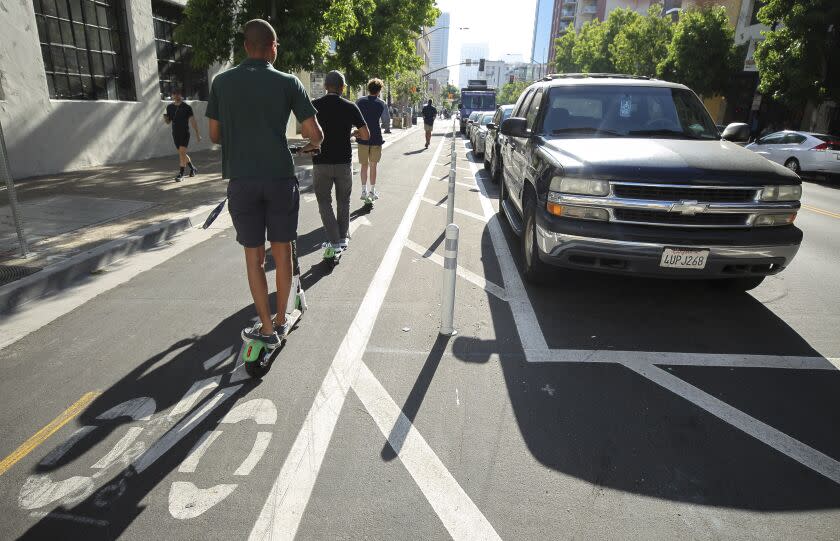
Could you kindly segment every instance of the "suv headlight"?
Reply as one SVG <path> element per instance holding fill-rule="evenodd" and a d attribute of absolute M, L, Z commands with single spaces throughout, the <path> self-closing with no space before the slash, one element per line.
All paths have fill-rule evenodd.
<path fill-rule="evenodd" d="M 556 176 L 552 178 L 549 188 L 551 191 L 572 194 L 599 196 L 605 196 L 609 194 L 610 190 L 609 182 L 602 180 L 586 179 Z"/>
<path fill-rule="evenodd" d="M 797 201 L 801 199 L 802 189 L 800 185 L 773 185 L 771 186 L 766 186 L 761 190 L 760 201 Z"/>

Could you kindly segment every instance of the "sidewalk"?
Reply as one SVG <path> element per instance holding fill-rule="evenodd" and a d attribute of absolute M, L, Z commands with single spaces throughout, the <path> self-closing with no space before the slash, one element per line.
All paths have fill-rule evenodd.
<path fill-rule="evenodd" d="M 28 300 L 65 288 L 70 282 L 109 263 L 139 250 L 148 249 L 190 227 L 201 224 L 214 206 L 225 198 L 227 183 L 221 179 L 221 150 L 189 153 L 200 174 L 176 184 L 174 177 L 177 172 L 177 155 L 173 155 L 15 181 L 30 253 L 29 257 L 21 259 L 6 189 L 0 190 L 0 313 L 9 313 Z M 302 193 L 312 189 L 311 157 L 295 157 Z M 386 144 L 410 130 L 396 130 L 386 136 Z"/>

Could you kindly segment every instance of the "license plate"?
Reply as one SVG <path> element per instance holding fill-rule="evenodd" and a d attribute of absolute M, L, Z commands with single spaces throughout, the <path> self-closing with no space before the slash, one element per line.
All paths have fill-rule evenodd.
<path fill-rule="evenodd" d="M 694 269 L 701 270 L 705 268 L 710 251 L 706 249 L 691 249 L 665 248 L 661 257 L 660 266 L 670 268 Z"/>

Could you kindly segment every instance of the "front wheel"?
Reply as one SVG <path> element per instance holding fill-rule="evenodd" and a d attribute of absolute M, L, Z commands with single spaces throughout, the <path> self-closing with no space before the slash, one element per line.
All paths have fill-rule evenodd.
<path fill-rule="evenodd" d="M 540 259 L 539 254 L 539 248 L 537 242 L 536 223 L 537 201 L 536 195 L 530 189 L 526 195 L 524 218 L 524 231 L 521 239 L 524 263 L 523 275 L 527 282 L 537 285 L 542 285 L 546 283 L 549 275 L 549 266 Z"/>
<path fill-rule="evenodd" d="M 745 277 L 717 280 L 715 282 L 717 286 L 727 291 L 740 292 L 745 292 L 754 289 L 763 283 L 765 276 L 756 276 L 754 277 Z"/>
<path fill-rule="evenodd" d="M 790 158 L 784 163 L 785 167 L 786 167 L 798 175 L 801 175 L 801 168 L 800 164 L 796 158 Z"/>

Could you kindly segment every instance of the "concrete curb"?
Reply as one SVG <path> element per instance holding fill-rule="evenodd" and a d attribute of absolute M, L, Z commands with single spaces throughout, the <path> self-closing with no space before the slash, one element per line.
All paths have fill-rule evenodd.
<path fill-rule="evenodd" d="M 50 265 L 40 271 L 0 287 L 0 314 L 6 315 L 12 314 L 29 301 L 67 289 L 75 282 L 87 276 L 97 269 L 141 251 L 150 249 L 186 230 L 201 225 L 217 204 L 199 207 L 177 218 L 149 226 L 123 238 L 111 241 L 71 257 L 54 265 Z M 303 165 L 296 168 L 301 193 L 311 192 L 313 183 L 313 165 Z M 414 126 L 386 142 L 385 146 L 389 146 L 416 131 L 419 126 Z"/>
<path fill-rule="evenodd" d="M 50 265 L 40 271 L 0 287 L 0 314 L 7 315 L 15 312 L 26 302 L 67 289 L 75 282 L 87 276 L 95 270 L 136 253 L 150 249 L 188 229 L 200 226 L 216 205 L 212 204 L 199 207 L 177 218 L 150 225 L 128 236 L 100 245 L 71 257 L 54 265 Z M 297 172 L 302 192 L 310 191 L 312 187 L 312 166 L 300 166 Z"/>

